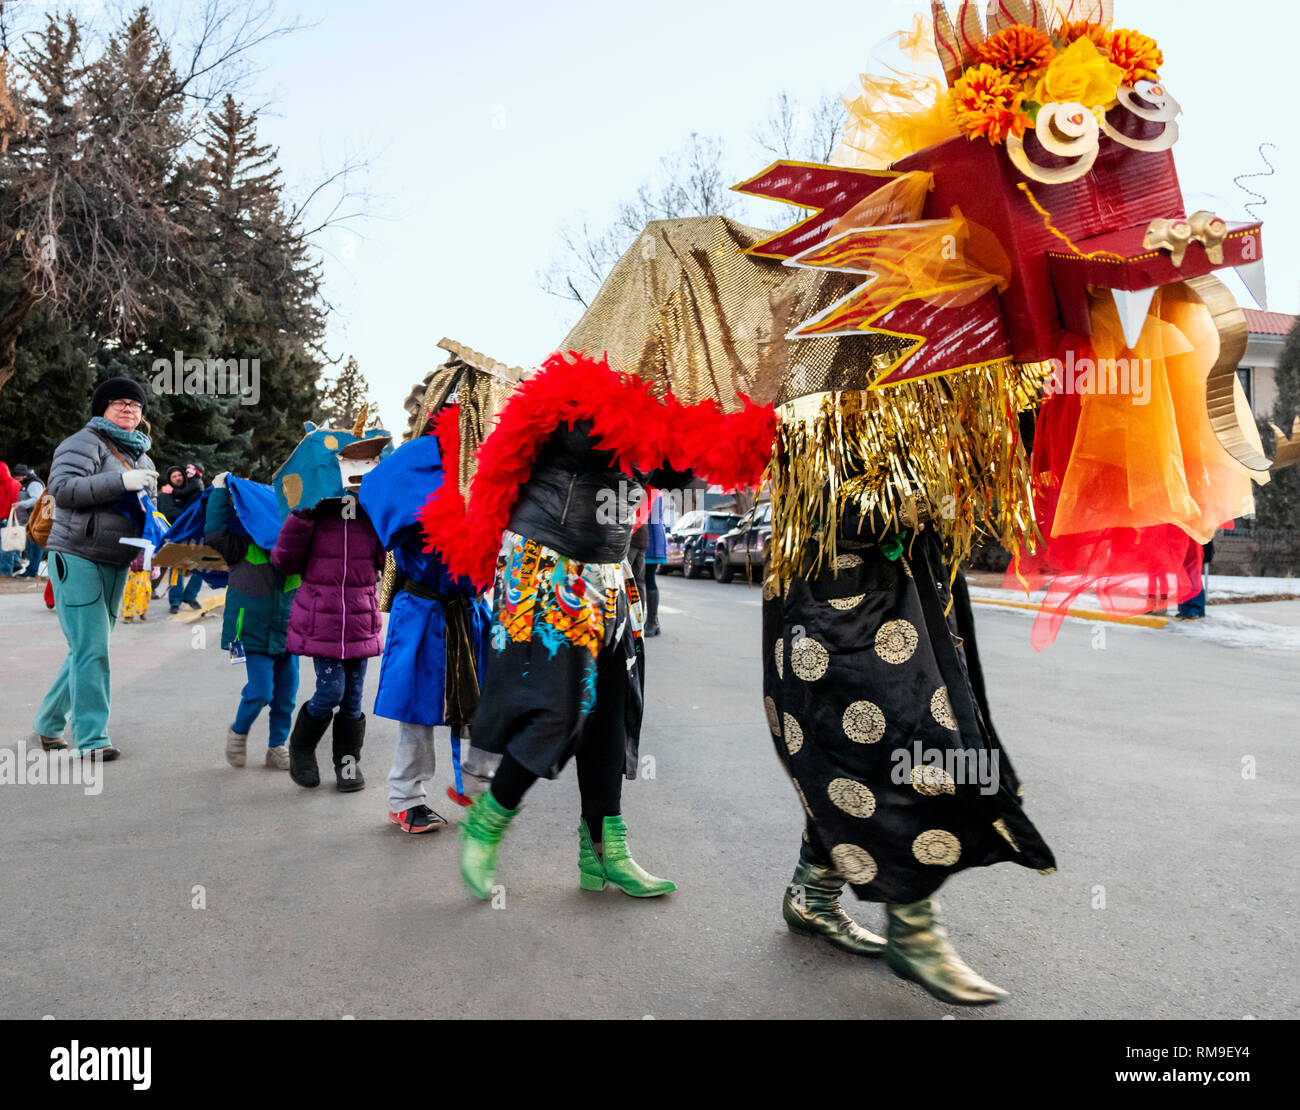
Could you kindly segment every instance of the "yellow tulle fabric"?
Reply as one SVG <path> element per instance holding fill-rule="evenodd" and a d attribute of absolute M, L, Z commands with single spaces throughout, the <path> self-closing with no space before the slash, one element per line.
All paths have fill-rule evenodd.
<path fill-rule="evenodd" d="M 1092 378 L 1076 377 L 1073 388 L 1081 394 L 1079 424 L 1052 528 L 1053 537 L 1109 528 L 1138 528 L 1161 524 L 1174 524 L 1200 543 L 1208 542 L 1217 527 L 1252 509 L 1250 472 L 1227 453 L 1213 432 L 1205 406 L 1206 381 L 1218 355 L 1218 338 L 1208 308 L 1179 285 L 1157 291 L 1136 346 L 1127 348 L 1114 302 L 1106 293 L 1092 297 L 1092 352 L 1077 352 L 1093 359 Z"/>
<path fill-rule="evenodd" d="M 951 112 L 949 90 L 938 61 L 930 21 L 917 14 L 911 29 L 891 36 L 904 56 L 919 69 L 914 73 L 892 69 L 888 74 L 860 74 L 858 88 L 843 97 L 848 117 L 844 134 L 833 161 L 838 164 L 860 168 L 883 168 L 908 155 L 960 134 Z"/>

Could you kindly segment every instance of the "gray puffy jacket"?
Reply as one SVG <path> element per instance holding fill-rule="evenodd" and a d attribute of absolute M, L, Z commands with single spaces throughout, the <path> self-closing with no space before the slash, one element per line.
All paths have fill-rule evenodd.
<path fill-rule="evenodd" d="M 138 547 L 118 542 L 123 537 L 138 538 L 142 531 L 119 507 L 125 493 L 122 478 L 125 469 L 110 450 L 106 439 L 87 426 L 61 442 L 56 449 L 47 486 L 55 502 L 56 507 L 46 551 L 73 554 L 97 563 L 118 567 L 128 566 L 140 551 Z M 135 468 L 154 469 L 153 463 L 146 454 L 135 460 Z M 151 480 L 147 488 L 150 498 L 156 498 L 156 482 Z M 113 445 L 129 462 L 132 456 L 121 446 Z"/>

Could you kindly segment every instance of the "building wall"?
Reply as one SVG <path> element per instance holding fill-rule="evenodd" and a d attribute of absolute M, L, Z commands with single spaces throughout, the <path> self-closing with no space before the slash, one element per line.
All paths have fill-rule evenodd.
<path fill-rule="evenodd" d="M 1275 372 L 1285 341 L 1284 337 L 1251 333 L 1246 353 L 1240 364 L 1240 368 L 1250 368 L 1252 381 L 1252 409 L 1257 419 L 1270 419 L 1277 400 Z"/>

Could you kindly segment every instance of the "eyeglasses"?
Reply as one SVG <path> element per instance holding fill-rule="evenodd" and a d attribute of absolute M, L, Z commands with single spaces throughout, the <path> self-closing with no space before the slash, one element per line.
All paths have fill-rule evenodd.
<path fill-rule="evenodd" d="M 137 401 L 120 399 L 110 402 L 108 407 L 122 409 L 133 412 L 142 413 L 143 409 L 143 405 Z"/>

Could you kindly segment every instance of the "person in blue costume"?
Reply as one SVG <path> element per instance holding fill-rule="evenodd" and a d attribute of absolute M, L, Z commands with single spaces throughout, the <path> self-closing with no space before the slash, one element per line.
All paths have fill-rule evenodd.
<path fill-rule="evenodd" d="M 435 772 L 434 728 L 445 725 L 451 728 L 454 753 L 468 734 L 487 657 L 487 632 L 491 622 L 490 610 L 467 578 L 452 576 L 436 554 L 428 551 L 415 512 L 447 480 L 457 482 L 458 407 L 445 406 L 421 436 L 403 445 L 365 477 L 358 496 L 384 547 L 392 553 L 397 575 L 373 714 L 399 722 L 392 769 L 389 774 L 389 820 L 411 835 L 439 830 L 448 822 L 428 806 L 425 785 Z M 444 472 L 443 457 L 447 457 L 450 474 Z"/>

